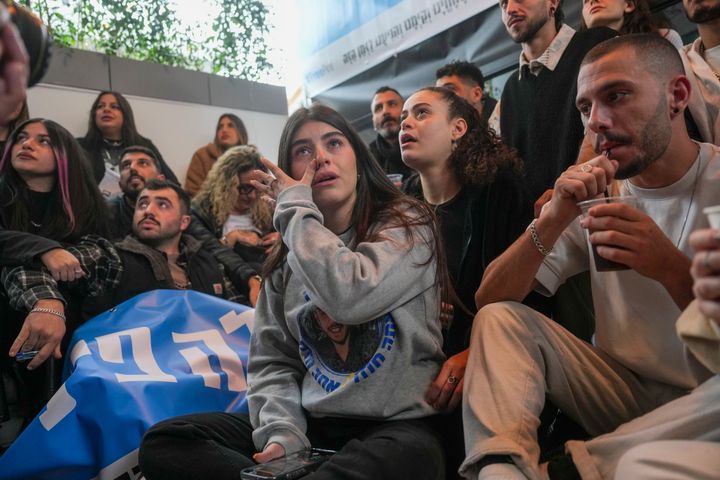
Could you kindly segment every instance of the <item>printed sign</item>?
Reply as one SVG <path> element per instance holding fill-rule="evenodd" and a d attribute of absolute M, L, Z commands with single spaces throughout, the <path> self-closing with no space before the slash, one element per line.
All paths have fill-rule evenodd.
<path fill-rule="evenodd" d="M 304 84 L 307 95 L 312 97 L 449 28 L 497 4 L 492 0 L 354 0 L 350 2 L 320 2 L 308 0 L 302 3 L 303 25 L 311 27 L 302 29 L 302 37 L 306 37 L 304 49 Z"/>

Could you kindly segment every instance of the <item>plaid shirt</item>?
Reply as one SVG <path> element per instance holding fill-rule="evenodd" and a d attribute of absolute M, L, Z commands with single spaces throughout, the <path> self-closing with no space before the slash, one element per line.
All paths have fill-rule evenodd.
<path fill-rule="evenodd" d="M 82 279 L 62 284 L 71 293 L 76 293 L 86 296 L 96 296 L 104 292 L 110 291 L 119 285 L 124 271 L 121 259 L 112 243 L 101 237 L 94 235 L 81 237 L 79 244 L 65 248 L 78 259 L 85 274 Z M 56 281 L 44 266 L 38 269 L 19 267 L 4 267 L 0 273 L 0 282 L 6 291 L 11 308 L 21 311 L 30 311 L 39 300 L 54 299 L 67 303 Z M 223 271 L 223 277 L 226 299 L 238 303 L 245 299 Z M 183 269 L 188 266 L 183 262 Z"/>
<path fill-rule="evenodd" d="M 107 240 L 96 235 L 88 235 L 81 238 L 78 243 L 65 249 L 78 259 L 85 274 L 84 278 L 64 284 L 70 292 L 78 292 L 88 296 L 95 296 L 103 292 L 116 287 L 119 283 L 123 272 L 123 268 L 121 260 L 113 245 Z M 0 280 L 8 296 L 10 306 L 17 310 L 30 311 L 39 300 L 48 299 L 56 299 L 67 303 L 61 292 L 57 282 L 43 265 L 40 269 L 26 268 L 22 266 L 3 268 L 0 274 Z"/>

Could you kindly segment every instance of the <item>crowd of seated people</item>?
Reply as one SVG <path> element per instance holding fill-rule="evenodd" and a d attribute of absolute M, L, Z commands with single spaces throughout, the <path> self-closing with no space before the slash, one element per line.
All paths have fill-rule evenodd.
<path fill-rule="evenodd" d="M 709 227 L 703 208 L 720 204 L 720 0 L 682 0 L 701 37 L 684 47 L 678 34 L 652 19 L 646 0 L 585 0 L 578 32 L 563 21 L 562 0 L 501 0 L 501 18 L 510 38 L 521 47 L 519 62 L 496 104 L 482 89 L 480 69 L 467 62 L 451 61 L 411 93 L 384 86 L 372 92 L 371 110 L 376 138 L 368 146 L 338 110 L 317 103 L 291 113 L 279 138 L 277 165 L 250 143 L 243 120 L 227 112 L 218 119 L 213 142 L 195 151 L 182 186 L 153 142 L 138 133 L 131 106 L 120 92 L 101 91 L 92 105 L 87 134 L 78 140 L 53 120 L 29 117 L 21 83 L 23 52 L 5 51 L 17 65 L 0 84 L 0 140 L 6 143 L 0 163 L 0 292 L 0 372 L 28 393 L 19 414 L 26 424 L 49 399 L 47 365 L 66 356 L 70 335 L 80 324 L 140 293 L 158 289 L 194 290 L 256 308 L 247 372 L 249 414 L 205 411 L 165 420 L 149 428 L 139 446 L 139 465 L 147 479 L 238 478 L 240 470 L 316 446 L 337 452 L 307 479 L 417 478 L 530 479 L 718 478 L 720 461 L 720 230 Z M 578 202 L 605 198 L 582 215 Z M 16 354 L 38 352 L 27 364 L 14 361 Z"/>

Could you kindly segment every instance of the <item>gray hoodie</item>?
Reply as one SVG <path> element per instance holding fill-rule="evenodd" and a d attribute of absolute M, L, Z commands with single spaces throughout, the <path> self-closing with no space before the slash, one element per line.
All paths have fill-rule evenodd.
<path fill-rule="evenodd" d="M 339 237 L 324 227 L 322 215 L 313 202 L 311 189 L 306 186 L 294 186 L 280 193 L 274 219 L 275 226 L 289 250 L 286 263 L 264 283 L 257 306 L 248 367 L 248 398 L 255 446 L 261 451 L 268 443 L 280 443 L 288 453 L 311 446 L 306 436 L 306 414 L 315 417 L 331 416 L 373 420 L 393 420 L 419 418 L 436 413 L 424 400 L 424 393 L 437 374 L 444 360 L 439 319 L 440 293 L 435 261 L 429 261 L 432 236 L 428 227 L 413 227 L 414 241 L 412 248 L 403 228 L 374 225 L 371 230 L 382 232 L 378 241 L 354 245 L 352 229 Z"/>

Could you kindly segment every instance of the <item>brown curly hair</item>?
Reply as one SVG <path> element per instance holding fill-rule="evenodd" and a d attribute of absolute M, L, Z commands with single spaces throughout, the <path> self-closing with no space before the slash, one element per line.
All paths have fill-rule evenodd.
<path fill-rule="evenodd" d="M 229 148 L 213 165 L 193 202 L 200 205 L 207 204 L 217 226 L 223 225 L 227 220 L 238 198 L 239 175 L 257 169 L 267 172 L 266 168 L 261 161 L 262 156 L 255 146 L 249 145 L 243 145 Z M 264 233 L 272 231 L 272 209 L 266 202 L 257 200 L 252 208 L 251 217 L 254 226 Z"/>
<path fill-rule="evenodd" d="M 498 170 L 508 169 L 519 175 L 523 174 L 523 164 L 515 150 L 504 144 L 498 135 L 482 121 L 478 111 L 466 100 L 447 88 L 437 87 L 424 87 L 417 92 L 428 91 L 436 94 L 447 104 L 449 119 L 463 118 L 468 126 L 465 134 L 455 142 L 455 146 L 448 160 L 450 166 L 453 170 L 458 180 L 465 185 L 480 186 L 492 183 L 495 179 Z"/>

